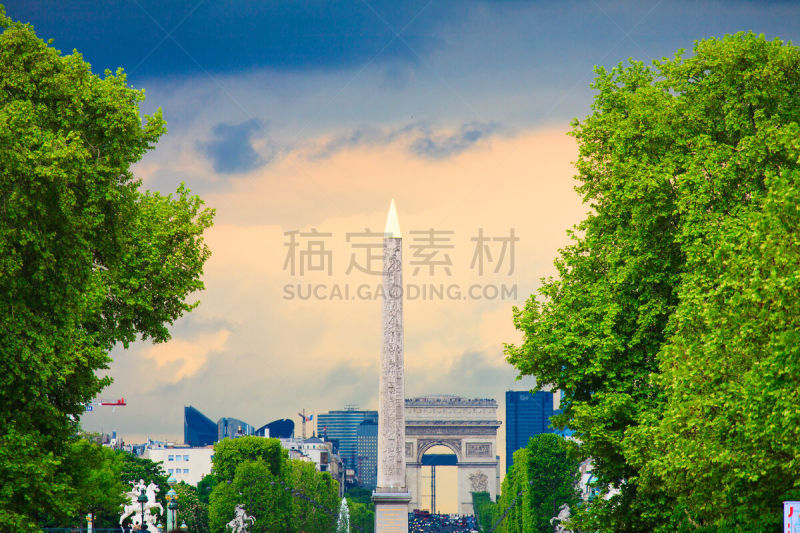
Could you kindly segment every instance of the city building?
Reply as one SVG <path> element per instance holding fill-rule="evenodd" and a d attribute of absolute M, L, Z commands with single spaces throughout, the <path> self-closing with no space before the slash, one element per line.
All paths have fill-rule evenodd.
<path fill-rule="evenodd" d="M 184 406 L 184 442 L 186 445 L 198 447 L 210 445 L 217 441 L 218 429 L 217 424 L 195 408 L 191 406 Z"/>
<path fill-rule="evenodd" d="M 191 406 L 184 406 L 184 444 L 193 447 L 207 446 L 225 438 L 234 438 L 240 436 L 256 435 L 265 437 L 284 438 L 291 438 L 294 433 L 294 421 L 287 419 L 276 420 L 257 429 L 242 420 L 231 417 L 222 417 L 216 423 L 197 409 Z"/>
<path fill-rule="evenodd" d="M 256 437 L 257 436 L 288 439 L 294 437 L 294 422 L 289 419 L 279 419 L 281 420 L 276 420 L 259 428 L 255 432 Z"/>
<path fill-rule="evenodd" d="M 333 450 L 333 443 L 316 437 L 312 437 L 304 440 L 300 438 L 291 438 L 280 438 L 279 440 L 283 448 L 287 449 L 289 458 L 313 462 L 316 466 L 317 470 L 330 473 L 331 476 L 339 482 L 340 492 L 341 497 L 344 492 L 345 481 L 344 476 L 345 472 L 343 464 L 339 457 Z"/>
<path fill-rule="evenodd" d="M 358 453 L 357 446 L 357 437 L 359 425 L 366 420 L 371 420 L 377 424 L 379 412 L 359 410 L 355 407 L 346 407 L 345 410 L 336 410 L 318 415 L 317 428 L 318 435 L 326 440 L 333 439 L 338 440 L 338 454 L 345 463 L 347 468 L 356 470 Z M 355 471 L 356 478 L 359 472 Z"/>
<path fill-rule="evenodd" d="M 550 424 L 550 417 L 554 415 L 553 402 L 553 392 L 539 391 L 535 393 L 528 391 L 506 391 L 506 472 L 513 463 L 513 452 L 528 445 L 529 438 L 537 434 L 554 432 Z"/>
<path fill-rule="evenodd" d="M 358 481 L 361 486 L 367 488 L 374 490 L 377 484 L 377 462 L 378 428 L 377 423 L 372 420 L 365 420 L 358 425 L 357 432 L 357 458 L 356 469 L 358 473 Z"/>
<path fill-rule="evenodd" d="M 222 440 L 226 438 L 233 438 L 254 435 L 255 429 L 249 424 L 238 419 L 230 417 L 223 417 L 218 420 L 217 427 L 218 432 L 217 436 L 217 440 Z"/>
<path fill-rule="evenodd" d="M 212 446 L 194 447 L 149 441 L 145 447 L 143 456 L 155 462 L 162 462 L 162 468 L 168 475 L 174 475 L 178 483 L 182 481 L 195 486 L 203 477 L 211 472 L 213 455 L 214 451 Z"/>

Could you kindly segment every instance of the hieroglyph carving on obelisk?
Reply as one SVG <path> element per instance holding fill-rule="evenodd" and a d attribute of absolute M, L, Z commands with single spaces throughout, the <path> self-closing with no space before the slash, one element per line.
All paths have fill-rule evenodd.
<path fill-rule="evenodd" d="M 408 533 L 408 503 L 411 497 L 406 487 L 405 470 L 405 416 L 403 322 L 402 239 L 394 201 L 392 200 L 386 226 L 383 250 L 383 288 L 381 368 L 379 390 L 377 487 L 373 495 L 375 506 L 375 533 Z"/>
<path fill-rule="evenodd" d="M 383 251 L 383 304 L 382 311 L 383 339 L 381 355 L 381 374 L 379 404 L 379 426 L 377 488 L 382 489 L 405 489 L 405 477 L 404 362 L 403 327 L 402 240 L 394 202 L 392 201 L 387 222 Z"/>

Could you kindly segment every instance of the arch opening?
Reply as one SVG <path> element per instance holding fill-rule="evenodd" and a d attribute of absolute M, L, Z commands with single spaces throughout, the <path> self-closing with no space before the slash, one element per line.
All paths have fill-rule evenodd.
<path fill-rule="evenodd" d="M 458 466 L 459 459 L 455 450 L 444 443 L 435 443 L 420 451 L 421 475 L 421 482 L 420 507 L 428 510 L 432 513 L 445 514 L 453 514 L 458 512 Z"/>

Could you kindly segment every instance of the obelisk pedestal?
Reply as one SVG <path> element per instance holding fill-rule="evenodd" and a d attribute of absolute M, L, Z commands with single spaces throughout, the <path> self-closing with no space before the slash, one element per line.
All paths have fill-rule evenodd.
<path fill-rule="evenodd" d="M 383 286 L 381 370 L 379 388 L 378 450 L 377 487 L 372 496 L 375 506 L 375 533 L 408 533 L 408 504 L 411 498 L 406 486 L 405 473 L 405 418 L 403 322 L 402 241 L 394 200 L 392 200 L 386 226 L 383 250 Z"/>

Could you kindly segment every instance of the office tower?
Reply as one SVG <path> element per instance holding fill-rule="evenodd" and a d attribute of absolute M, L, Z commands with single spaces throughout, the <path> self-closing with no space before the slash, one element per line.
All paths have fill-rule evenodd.
<path fill-rule="evenodd" d="M 191 406 L 185 406 L 184 411 L 184 444 L 191 446 L 200 447 L 213 444 L 217 440 L 218 430 L 217 424 L 195 408 Z"/>
<path fill-rule="evenodd" d="M 344 410 L 336 410 L 318 414 L 317 429 L 318 435 L 328 440 L 338 440 L 338 454 L 349 468 L 357 469 L 357 435 L 359 425 L 366 420 L 371 420 L 376 423 L 378 419 L 378 411 L 363 411 L 353 407 L 349 407 Z"/>
<path fill-rule="evenodd" d="M 550 418 L 553 414 L 553 393 L 544 391 L 533 393 L 529 391 L 506 391 L 506 471 L 513 465 L 513 452 L 528 445 L 530 437 L 542 433 L 549 433 L 554 431 L 550 426 Z"/>
<path fill-rule="evenodd" d="M 377 476 L 377 458 L 378 426 L 373 420 L 365 420 L 358 426 L 357 433 L 357 461 L 356 468 L 358 473 L 359 483 L 362 487 L 368 488 L 373 490 L 376 488 Z"/>

